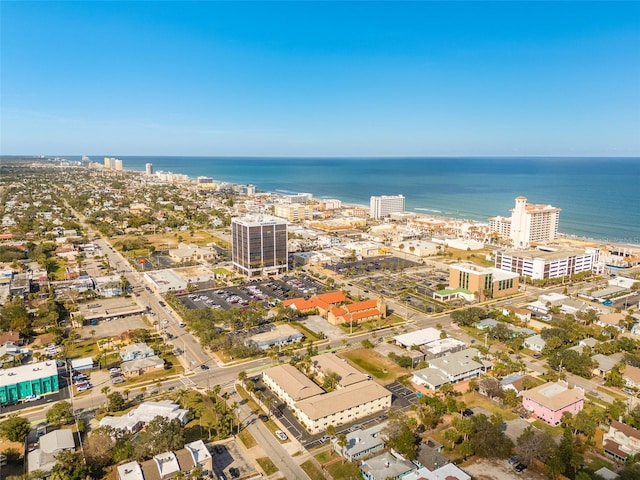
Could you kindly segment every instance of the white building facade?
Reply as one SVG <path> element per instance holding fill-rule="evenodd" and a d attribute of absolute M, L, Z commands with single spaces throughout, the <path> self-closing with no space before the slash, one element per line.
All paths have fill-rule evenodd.
<path fill-rule="evenodd" d="M 527 276 L 533 279 L 541 279 L 557 278 L 590 271 L 597 272 L 599 268 L 599 249 L 594 247 L 583 250 L 575 249 L 541 250 L 534 250 L 525 252 L 516 250 L 495 252 L 495 267 L 500 270 L 518 273 L 521 276 Z"/>
<path fill-rule="evenodd" d="M 512 211 L 510 237 L 512 244 L 515 248 L 529 248 L 532 242 L 541 242 L 555 239 L 558 235 L 559 214 L 561 209 L 548 205 L 543 204 L 539 205 L 527 203 L 527 197 L 520 196 L 515 198 L 515 207 Z"/>
<path fill-rule="evenodd" d="M 400 213 L 405 211 L 405 197 L 401 195 L 390 196 L 385 195 L 381 196 L 370 196 L 370 217 L 374 219 L 379 219 L 387 217 L 392 213 Z"/>

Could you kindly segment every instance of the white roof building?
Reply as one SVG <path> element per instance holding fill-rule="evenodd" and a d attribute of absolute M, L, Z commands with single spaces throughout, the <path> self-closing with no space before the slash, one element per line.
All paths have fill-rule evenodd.
<path fill-rule="evenodd" d="M 396 342 L 406 348 L 409 348 L 413 346 L 420 346 L 439 340 L 441 332 L 435 328 L 429 327 L 427 328 L 407 333 L 393 337 Z"/>
<path fill-rule="evenodd" d="M 144 402 L 138 408 L 131 411 L 126 415 L 120 416 L 106 416 L 100 420 L 99 426 L 109 426 L 115 429 L 126 430 L 132 432 L 137 431 L 145 425 L 152 421 L 155 417 L 159 416 L 169 420 L 178 419 L 184 424 L 187 422 L 188 410 L 182 409 L 176 404 L 168 400 L 154 402 Z"/>
<path fill-rule="evenodd" d="M 145 480 L 142 470 L 140 466 L 137 461 L 133 461 L 124 464 L 117 467 L 118 475 L 118 480 Z"/>

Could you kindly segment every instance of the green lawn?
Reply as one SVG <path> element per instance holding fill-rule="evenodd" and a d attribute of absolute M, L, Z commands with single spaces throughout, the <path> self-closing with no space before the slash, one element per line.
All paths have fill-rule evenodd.
<path fill-rule="evenodd" d="M 263 470 L 266 475 L 269 476 L 273 474 L 278 471 L 278 469 L 272 461 L 267 457 L 264 457 L 256 459 L 256 461 L 260 466 Z"/>
<path fill-rule="evenodd" d="M 335 480 L 350 479 L 358 479 L 362 477 L 362 475 L 358 468 L 355 464 L 345 461 L 340 460 L 335 462 L 330 465 L 326 466 L 326 469 L 329 473 Z"/>
<path fill-rule="evenodd" d="M 312 460 L 308 460 L 300 465 L 307 475 L 313 480 L 324 480 L 324 475 L 318 469 Z"/>
<path fill-rule="evenodd" d="M 253 436 L 252 436 L 248 430 L 242 430 L 238 435 L 238 436 L 241 440 L 247 449 L 249 449 L 257 445 L 257 443 Z"/>
<path fill-rule="evenodd" d="M 379 354 L 371 349 L 359 348 L 342 353 L 340 356 L 346 358 L 360 368 L 374 377 L 386 383 L 390 383 L 399 377 L 408 373 L 408 370 L 402 368 L 391 360 Z"/>

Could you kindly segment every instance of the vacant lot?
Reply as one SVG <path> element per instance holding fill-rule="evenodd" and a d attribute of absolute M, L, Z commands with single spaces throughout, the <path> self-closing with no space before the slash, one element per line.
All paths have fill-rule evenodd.
<path fill-rule="evenodd" d="M 394 382 L 399 377 L 408 373 L 406 369 L 402 368 L 388 358 L 386 358 L 371 349 L 357 348 L 338 355 L 349 360 L 362 370 L 379 380 L 384 384 Z"/>
<path fill-rule="evenodd" d="M 460 467 L 475 479 L 480 480 L 518 480 L 522 478 L 529 480 L 543 480 L 548 477 L 540 473 L 536 472 L 529 468 L 522 474 L 517 474 L 514 470 L 512 466 L 508 464 L 507 460 L 474 459 L 467 464 L 460 465 Z"/>

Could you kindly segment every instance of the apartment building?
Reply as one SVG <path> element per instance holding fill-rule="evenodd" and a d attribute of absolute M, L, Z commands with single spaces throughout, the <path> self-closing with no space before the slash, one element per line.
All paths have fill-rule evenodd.
<path fill-rule="evenodd" d="M 298 203 L 294 203 L 292 204 L 278 204 L 274 205 L 274 215 L 286 219 L 290 222 L 297 223 L 306 220 L 311 220 L 313 217 L 313 209 L 310 205 Z"/>
<path fill-rule="evenodd" d="M 548 241 L 557 238 L 558 234 L 559 216 L 561 209 L 545 204 L 528 204 L 526 196 L 518 196 L 515 200 L 515 206 L 511 211 L 511 218 L 497 216 L 489 219 L 489 227 L 491 232 L 497 232 L 502 238 L 509 238 L 513 247 L 518 249 L 529 248 L 532 243 Z"/>
<path fill-rule="evenodd" d="M 405 197 L 401 195 L 390 196 L 385 195 L 381 196 L 370 196 L 370 210 L 369 214 L 372 219 L 380 219 L 388 217 L 392 213 L 404 212 L 405 208 Z"/>
<path fill-rule="evenodd" d="M 262 216 L 248 216 L 246 217 L 232 219 L 232 262 L 235 268 L 249 277 L 264 274 L 272 274 L 286 272 L 288 268 L 288 244 L 287 221 L 276 217 Z"/>

